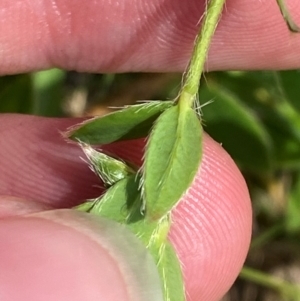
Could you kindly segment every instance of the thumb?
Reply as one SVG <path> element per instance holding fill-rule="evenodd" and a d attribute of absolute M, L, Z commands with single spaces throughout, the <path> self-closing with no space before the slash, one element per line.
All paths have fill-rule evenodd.
<path fill-rule="evenodd" d="M 162 301 L 159 277 L 153 260 L 139 241 L 124 227 L 111 221 L 72 210 L 65 209 L 40 212 L 23 216 L 4 218 L 0 220 L 0 259 L 1 273 L 0 277 L 1 301 L 55 301 L 59 300 L 86 301 L 100 300 L 115 301 Z"/>

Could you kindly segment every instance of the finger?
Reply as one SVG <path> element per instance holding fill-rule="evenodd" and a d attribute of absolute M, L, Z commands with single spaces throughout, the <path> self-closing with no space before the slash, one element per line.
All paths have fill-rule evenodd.
<path fill-rule="evenodd" d="M 0 177 L 0 195 L 9 195 L 24 198 L 35 201 L 42 201 L 47 203 L 56 208 L 69 207 L 73 206 L 86 199 L 98 197 L 103 190 L 100 182 L 97 176 L 91 172 L 87 163 L 82 159 L 86 157 L 77 145 L 66 142 L 61 133 L 70 126 L 79 122 L 75 119 L 51 119 L 21 115 L 0 115 L 0 138 L 3 142 L 0 149 L 0 164 L 1 168 Z M 142 145 L 141 141 L 129 144 L 118 144 L 107 147 L 112 148 L 112 152 L 119 154 L 122 150 L 122 157 L 125 159 L 130 157 L 138 149 L 140 156 L 137 156 L 134 163 L 138 164 L 141 157 Z"/>
<path fill-rule="evenodd" d="M 69 210 L 56 210 L 15 218 L 0 219 L 0 259 L 1 273 L 0 277 L 1 295 L 1 301 L 54 301 L 58 300 L 87 301 L 99 300 L 116 301 L 162 301 L 159 277 L 153 260 L 138 240 L 125 228 L 118 224 L 105 220 L 94 218 L 90 215 Z"/>
<path fill-rule="evenodd" d="M 249 244 L 251 232 L 251 212 L 249 196 L 244 180 L 232 160 L 218 144 L 206 136 L 204 142 L 204 156 L 199 173 L 191 189 L 173 213 L 173 219 L 174 223 L 170 237 L 177 250 L 184 269 L 188 300 L 218 300 L 228 289 L 236 277 L 245 259 Z M 54 120 L 39 118 L 31 118 L 24 116 L 4 116 L 0 120 L 8 129 L 1 135 L 6 135 L 2 141 L 8 141 L 5 149 L 0 149 L 0 164 L 5 172 L 0 174 L 0 194 L 9 194 L 3 187 L 10 187 L 10 192 L 33 199 L 49 200 L 54 206 L 59 207 L 69 206 L 79 201 L 78 195 L 83 199 L 91 196 L 95 191 L 91 188 L 97 179 L 91 176 L 91 172 L 80 159 L 80 153 L 76 147 L 65 143 L 57 131 L 62 130 L 74 123 L 74 120 Z M 111 147 L 111 151 L 122 153 L 125 158 L 132 158 L 137 164 L 142 155 L 143 144 L 141 140 L 119 146 Z M 14 156 L 17 149 L 19 163 Z M 18 167 L 18 173 L 11 171 Z M 23 135 L 19 135 L 22 126 Z M 42 138 L 40 132 L 45 133 Z M 7 180 L 10 184 L 6 185 Z"/>
<path fill-rule="evenodd" d="M 231 158 L 218 143 L 206 135 L 204 139 L 203 157 L 200 168 L 194 182 L 172 214 L 173 225 L 171 228 L 170 239 L 176 249 L 184 272 L 187 301 L 205 300 L 214 301 L 219 301 L 232 285 L 240 271 L 247 255 L 251 239 L 252 225 L 252 214 L 250 198 L 244 178 Z M 138 159 L 141 154 L 133 152 L 131 157 Z"/>
<path fill-rule="evenodd" d="M 142 1 L 136 0 L 111 2 L 103 0 L 91 1 L 86 6 L 80 1 L 62 0 L 41 2 L 37 0 L 16 3 L 9 0 L 2 0 L 0 4 L 0 31 L 1 59 L 0 73 L 5 74 L 22 72 L 53 67 L 59 67 L 73 70 L 93 72 L 154 71 L 183 71 L 186 67 L 204 8 L 205 1 L 157 0 Z M 209 53 L 207 65 L 207 70 L 226 69 L 259 69 L 300 68 L 300 35 L 290 33 L 282 17 L 275 1 L 239 0 L 228 0 Z M 296 0 L 291 0 L 287 3 L 296 23 L 300 24 L 300 3 Z"/>
<path fill-rule="evenodd" d="M 248 251 L 251 238 L 252 218 L 251 207 L 249 195 L 244 179 L 231 158 L 222 147 L 210 138 L 206 136 L 204 147 L 204 157 L 200 169 L 192 186 L 174 211 L 172 217 L 174 223 L 169 237 L 175 246 L 183 267 L 186 281 L 187 301 L 203 300 L 219 301 L 232 285 L 242 267 Z"/>
<path fill-rule="evenodd" d="M 49 210 L 53 209 L 54 208 L 50 205 L 45 204 L 45 203 L 32 200 L 24 200 L 24 199 L 12 196 L 0 196 L 0 219 L 2 218 L 6 218 L 14 216 L 22 215 Z"/>

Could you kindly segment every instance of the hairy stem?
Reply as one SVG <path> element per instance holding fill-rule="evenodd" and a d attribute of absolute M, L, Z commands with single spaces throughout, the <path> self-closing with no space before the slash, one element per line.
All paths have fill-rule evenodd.
<path fill-rule="evenodd" d="M 211 0 L 207 3 L 207 7 L 203 16 L 201 29 L 199 34 L 196 39 L 194 48 L 191 60 L 184 80 L 179 102 L 183 102 L 189 104 L 187 105 L 192 106 L 199 89 L 201 74 L 203 73 L 205 61 L 206 61 L 208 51 L 213 35 L 218 24 L 225 2 L 225 0 Z"/>

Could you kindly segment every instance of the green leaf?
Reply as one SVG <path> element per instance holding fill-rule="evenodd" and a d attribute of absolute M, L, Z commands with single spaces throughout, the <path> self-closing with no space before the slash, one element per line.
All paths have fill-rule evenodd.
<path fill-rule="evenodd" d="M 74 209 L 78 210 L 79 211 L 88 213 L 92 211 L 92 207 L 93 208 L 95 204 L 98 199 L 98 198 L 94 200 L 89 200 L 74 207 Z"/>
<path fill-rule="evenodd" d="M 125 178 L 121 180 L 116 183 L 111 187 L 100 197 L 94 200 L 88 201 L 87 203 L 93 202 L 93 205 L 89 206 L 84 203 L 76 207 L 78 209 L 83 208 L 87 208 L 88 212 L 96 214 L 105 217 L 109 218 L 120 223 L 126 224 L 143 219 L 144 218 L 142 210 L 143 206 L 143 202 L 139 188 L 140 182 L 139 176 L 135 174 Z"/>
<path fill-rule="evenodd" d="M 135 171 L 123 161 L 116 159 L 94 149 L 90 145 L 83 143 L 79 143 L 82 148 L 90 163 L 91 168 L 101 179 L 106 186 L 110 186 L 123 179 L 127 176 L 135 173 Z"/>
<path fill-rule="evenodd" d="M 256 116 L 251 109 L 246 106 L 235 94 L 228 92 L 223 86 L 210 82 L 207 87 L 203 86 L 200 92 L 200 99 L 203 101 L 214 99 L 213 104 L 203 107 L 204 122 L 207 132 L 224 147 L 238 164 L 243 168 L 253 172 L 267 172 L 270 170 L 273 156 L 272 142 L 264 126 Z"/>
<path fill-rule="evenodd" d="M 295 90 L 294 97 L 294 105 L 299 105 L 297 93 L 298 85 L 293 80 L 293 76 L 297 77 L 297 71 L 287 71 L 277 72 L 258 71 L 254 72 L 215 72 L 207 74 L 206 79 L 200 92 L 200 100 L 205 101 L 215 99 L 212 105 L 204 107 L 204 124 L 207 125 L 206 131 L 217 140 L 225 147 L 244 170 L 248 170 L 262 172 L 269 168 L 265 165 L 269 160 L 271 168 L 290 168 L 295 169 L 300 167 L 300 123 L 299 114 L 292 107 L 291 96 L 287 96 L 287 89 L 291 93 Z M 264 133 L 261 138 L 255 134 L 256 137 L 248 138 L 251 127 L 244 126 L 241 128 L 237 119 L 243 119 L 244 113 L 251 116 L 250 117 Z M 243 112 L 235 114 L 237 116 L 229 116 L 231 105 L 227 105 L 227 100 L 222 98 L 222 92 L 232 99 L 236 106 Z M 286 86 L 282 85 L 281 78 L 282 74 L 287 75 L 287 85 L 291 79 L 291 84 Z M 259 159 L 263 164 L 259 170 Z M 257 142 L 250 143 L 254 138 Z M 268 139 L 260 139 L 264 136 Z M 249 160 L 243 160 L 246 156 Z M 216 88 L 220 91 L 215 93 Z M 240 135 L 246 142 L 241 140 Z M 265 160 L 266 156 L 270 159 Z M 244 132 L 243 136 L 240 132 Z"/>
<path fill-rule="evenodd" d="M 154 122 L 161 113 L 168 108 L 174 105 L 174 101 L 152 101 L 150 102 L 126 107 L 118 111 L 106 115 L 102 117 L 97 117 L 82 123 L 70 129 L 66 134 L 70 139 L 92 144 L 106 144 L 117 141 L 146 137 Z"/>
<path fill-rule="evenodd" d="M 155 223 L 156 227 L 152 232 L 148 232 L 148 240 L 146 245 L 153 257 L 157 265 L 159 274 L 163 285 L 164 295 L 164 300 L 167 301 L 185 301 L 185 296 L 184 285 L 180 262 L 173 247 L 168 240 L 168 234 L 171 224 L 171 215 L 168 213 L 162 218 L 157 222 L 147 224 L 147 220 L 144 220 L 144 228 L 148 227 Z"/>
<path fill-rule="evenodd" d="M 276 75 L 274 72 L 260 71 L 245 72 L 239 71 L 233 72 L 213 72 L 208 74 L 205 78 L 206 80 L 203 85 L 207 84 L 207 86 L 216 85 L 222 90 L 228 91 L 233 94 L 243 103 L 249 106 L 253 110 L 259 110 L 262 105 L 268 106 L 271 109 L 281 99 L 280 90 L 278 87 L 278 80 Z"/>
<path fill-rule="evenodd" d="M 156 301 L 164 301 L 161 282 L 156 265 L 150 253 L 141 242 L 128 228 L 113 221 L 105 218 L 67 209 L 61 209 L 59 210 L 49 210 L 33 214 L 32 216 L 50 220 L 56 220 L 59 224 L 76 229 L 81 234 L 92 238 L 95 243 L 105 250 L 109 255 L 119 266 L 120 275 L 126 277 L 126 283 L 129 294 L 129 300 Z"/>
<path fill-rule="evenodd" d="M 176 205 L 180 198 L 190 186 L 199 167 L 202 154 L 202 130 L 200 122 L 197 115 L 194 110 L 188 107 L 180 107 L 177 105 L 166 110 L 157 120 L 150 136 L 146 150 L 145 156 L 143 181 L 145 201 L 146 201 L 146 214 L 153 220 L 159 219 L 167 213 Z"/>
<path fill-rule="evenodd" d="M 100 197 L 93 200 L 90 200 L 82 204 L 75 207 L 75 209 L 111 219 L 119 223 L 128 225 L 132 232 L 134 233 L 147 245 L 151 236 L 157 225 L 156 223 L 150 223 L 145 220 L 143 200 L 141 196 L 140 185 L 140 176 L 135 174 L 127 177 L 119 181 L 111 187 Z"/>
<path fill-rule="evenodd" d="M 146 247 L 157 227 L 157 223 L 151 223 L 145 220 L 143 200 L 141 196 L 140 185 L 140 176 L 135 174 L 127 177 L 119 181 L 107 190 L 103 195 L 93 200 L 89 200 L 73 208 L 74 209 L 110 219 L 122 224 L 126 224 L 134 234 L 135 234 L 142 240 Z"/>
<path fill-rule="evenodd" d="M 300 166 L 300 127 L 299 122 L 296 122 L 291 118 L 287 116 L 281 112 L 277 110 L 272 110 L 267 107 L 262 107 L 259 112 L 260 118 L 272 140 L 273 147 L 274 161 L 273 168 L 283 168 L 298 169 Z"/>
<path fill-rule="evenodd" d="M 289 201 L 288 199 L 287 213 L 285 218 L 286 226 L 286 227 L 289 232 L 300 233 L 300 218 L 299 220 L 300 212 L 300 177 L 298 176 L 297 180 L 290 194 Z"/>
<path fill-rule="evenodd" d="M 290 70 L 288 71 L 283 71 L 277 72 L 281 85 L 282 88 L 287 101 L 299 112 L 300 112 L 300 70 Z"/>
<path fill-rule="evenodd" d="M 64 116 L 63 107 L 63 99 L 65 87 L 65 72 L 59 69 L 51 69 L 49 70 L 41 71 L 33 73 L 32 76 L 34 91 L 34 102 L 33 113 L 36 115 L 51 117 Z"/>
<path fill-rule="evenodd" d="M 131 231 L 138 237 L 149 250 L 157 265 L 165 296 L 164 301 L 184 301 L 184 289 L 183 280 L 180 263 L 174 250 L 171 244 L 167 241 L 167 237 L 171 222 L 168 216 L 165 216 L 159 223 L 147 221 L 141 213 L 138 204 L 141 204 L 141 197 L 138 190 L 138 181 L 132 176 L 118 182 L 107 191 L 102 198 L 97 199 L 92 202 L 87 202 L 76 207 L 77 210 L 84 211 L 85 208 L 92 214 L 107 218 L 122 224 L 126 224 Z"/>
<path fill-rule="evenodd" d="M 33 109 L 33 89 L 32 78 L 30 74 L 21 74 L 19 75 L 4 76 L 0 77 L 0 113 L 17 113 L 28 114 L 32 113 Z"/>
<path fill-rule="evenodd" d="M 158 248 L 150 246 L 149 250 L 157 264 L 159 274 L 163 285 L 164 301 L 185 301 L 185 294 L 183 278 L 181 267 L 179 260 L 172 245 L 167 241 Z"/>

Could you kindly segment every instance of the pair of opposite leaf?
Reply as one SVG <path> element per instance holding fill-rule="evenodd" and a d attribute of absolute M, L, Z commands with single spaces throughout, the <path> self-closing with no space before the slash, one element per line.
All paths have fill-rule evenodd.
<path fill-rule="evenodd" d="M 187 105 L 182 104 L 171 101 L 154 101 L 128 107 L 102 117 L 89 120 L 70 130 L 68 134 L 69 138 L 78 141 L 82 146 L 94 169 L 106 185 L 110 186 L 125 177 L 135 173 L 138 180 L 147 218 L 156 221 L 168 213 L 177 203 L 180 198 L 190 185 L 199 167 L 201 159 L 201 145 L 202 129 L 198 116 L 194 110 Z M 89 145 L 101 145 L 119 141 L 146 137 L 150 133 L 145 149 L 144 161 L 141 169 L 137 170 L 121 161 L 92 150 Z"/>
<path fill-rule="evenodd" d="M 167 237 L 171 223 L 171 211 L 191 184 L 199 167 L 202 155 L 202 128 L 197 113 L 188 104 L 171 101 L 154 101 L 128 107 L 102 117 L 89 120 L 71 129 L 68 133 L 68 137 L 79 142 L 89 161 L 92 169 L 99 175 L 107 189 L 105 193 L 97 199 L 85 202 L 77 207 L 78 210 L 93 213 L 108 218 L 125 225 L 142 241 L 152 255 L 157 265 L 162 282 L 165 301 L 173 300 L 184 301 L 185 297 L 181 268 L 175 252 Z M 149 134 L 145 149 L 143 166 L 139 169 L 122 161 L 102 153 L 92 148 L 91 144 L 101 145 L 117 141 L 135 139 L 145 137 Z"/>

